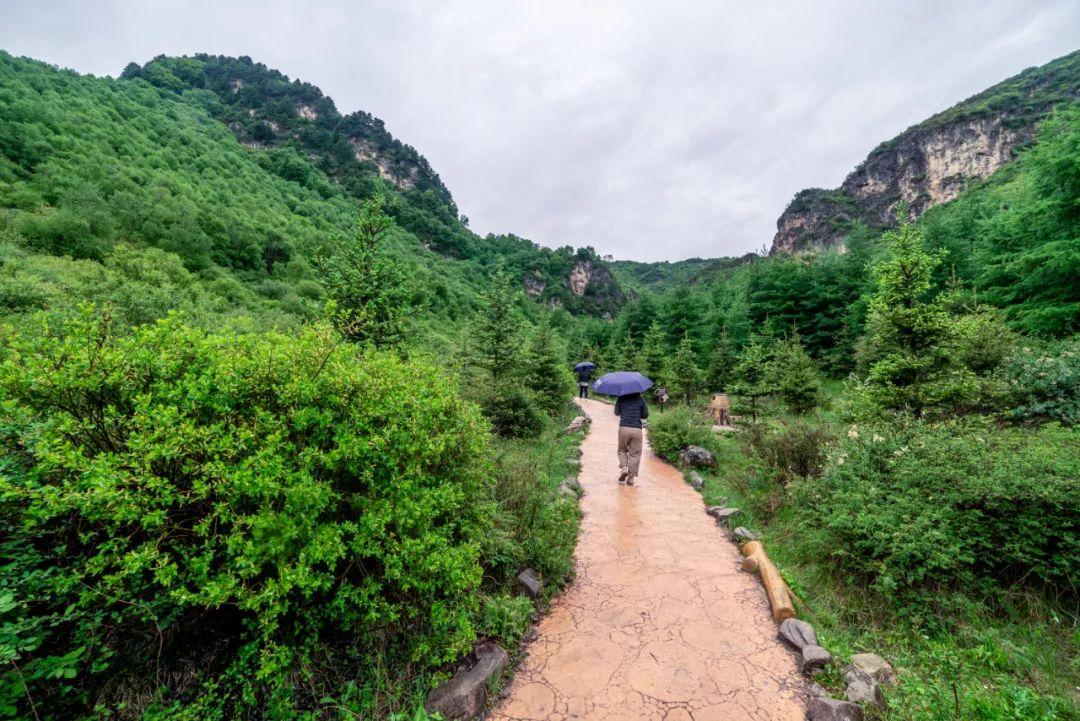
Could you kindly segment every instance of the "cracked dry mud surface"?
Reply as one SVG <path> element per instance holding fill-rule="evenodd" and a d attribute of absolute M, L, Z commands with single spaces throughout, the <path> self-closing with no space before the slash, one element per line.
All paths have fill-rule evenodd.
<path fill-rule="evenodd" d="M 489 718 L 501 721 L 552 721 L 641 719 L 663 721 L 803 720 L 805 689 L 792 655 L 780 644 L 765 594 L 755 577 L 739 570 L 739 552 L 704 512 L 700 495 L 684 482 L 681 473 L 646 450 L 636 487 L 619 486 L 616 453 L 617 421 L 610 404 L 578 400 L 593 420 L 582 446 L 583 523 L 575 557 L 577 576 L 538 625 L 538 638 L 529 645 L 524 659 Z"/>

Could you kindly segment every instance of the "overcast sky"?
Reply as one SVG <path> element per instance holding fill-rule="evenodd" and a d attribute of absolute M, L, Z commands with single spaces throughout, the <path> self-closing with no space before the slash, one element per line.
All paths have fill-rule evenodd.
<path fill-rule="evenodd" d="M 0 48 L 97 75 L 117 75 L 129 61 L 143 62 L 158 54 L 216 53 L 247 56 L 323 88 L 343 113 L 362 108 L 384 119 L 390 132 L 428 157 L 477 232 L 512 232 L 549 246 L 588 245 L 622 259 L 655 260 L 742 254 L 771 242 L 777 217 L 796 191 L 809 186 L 835 187 L 878 142 L 1012 74 L 1080 48 L 1080 0 L 737 1 L 447 0 L 202 2 L 0 0 Z"/>

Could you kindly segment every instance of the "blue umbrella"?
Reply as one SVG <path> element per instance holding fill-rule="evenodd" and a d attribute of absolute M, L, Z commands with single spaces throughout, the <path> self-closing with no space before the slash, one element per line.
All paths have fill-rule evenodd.
<path fill-rule="evenodd" d="M 608 396 L 622 396 L 646 391 L 653 385 L 653 381 L 640 373 L 631 371 L 620 371 L 606 374 L 597 379 L 593 385 L 594 391 Z"/>
<path fill-rule="evenodd" d="M 596 368 L 596 364 L 587 361 L 585 362 L 581 362 L 574 366 L 574 371 L 580 371 L 584 369 L 592 370 Z"/>

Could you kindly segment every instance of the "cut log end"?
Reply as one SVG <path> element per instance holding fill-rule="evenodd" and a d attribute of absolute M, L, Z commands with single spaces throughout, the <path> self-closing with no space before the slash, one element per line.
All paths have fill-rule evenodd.
<path fill-rule="evenodd" d="M 744 556 L 742 568 L 747 571 L 756 571 L 760 577 L 767 594 L 772 610 L 773 619 L 777 622 L 796 617 L 796 613 L 793 600 L 793 595 L 781 576 L 778 570 L 765 553 L 764 546 L 761 541 L 750 541 L 743 545 L 741 551 Z"/>

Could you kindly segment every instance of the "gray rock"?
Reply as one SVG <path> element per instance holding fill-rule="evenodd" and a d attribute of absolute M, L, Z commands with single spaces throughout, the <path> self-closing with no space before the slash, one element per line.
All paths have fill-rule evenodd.
<path fill-rule="evenodd" d="M 880 686 L 868 673 L 849 664 L 844 671 L 844 676 L 846 684 L 845 695 L 848 701 L 867 705 L 881 711 L 885 706 L 884 696 Z"/>
<path fill-rule="evenodd" d="M 460 721 L 478 718 L 485 708 L 490 680 L 499 678 L 508 666 L 509 658 L 507 652 L 493 642 L 484 642 L 476 646 L 471 663 L 461 666 L 449 681 L 433 690 L 426 699 L 425 708 L 429 713 L 439 713 L 446 718 Z"/>
<path fill-rule="evenodd" d="M 708 450 L 699 446 L 691 445 L 679 452 L 679 461 L 681 465 L 691 467 L 716 467 L 716 461 L 715 456 Z"/>
<path fill-rule="evenodd" d="M 797 650 L 801 650 L 808 646 L 817 646 L 818 642 L 814 628 L 808 623 L 796 618 L 791 618 L 783 620 L 779 627 L 778 633 L 780 638 Z"/>
<path fill-rule="evenodd" d="M 568 498 L 576 500 L 579 498 L 579 494 L 564 482 L 560 484 L 557 490 L 558 494 L 562 497 Z"/>
<path fill-rule="evenodd" d="M 534 602 L 538 600 L 541 595 L 543 586 L 535 571 L 530 568 L 526 568 L 516 576 L 521 591 L 531 598 Z"/>
<path fill-rule="evenodd" d="M 740 526 L 734 529 L 733 536 L 737 542 L 741 544 L 750 541 L 757 540 L 757 536 L 745 527 Z"/>
<path fill-rule="evenodd" d="M 854 654 L 851 658 L 852 666 L 861 670 L 883 686 L 891 686 L 897 683 L 897 675 L 889 663 L 878 654 L 870 653 Z"/>
<path fill-rule="evenodd" d="M 581 463 L 579 458 L 567 458 L 566 463 L 569 467 L 574 468 L 580 468 Z"/>
<path fill-rule="evenodd" d="M 807 721 L 863 721 L 863 711 L 857 704 L 825 698 L 811 698 L 808 704 L 806 716 Z"/>
<path fill-rule="evenodd" d="M 697 490 L 701 490 L 704 486 L 704 480 L 700 474 L 695 471 L 691 471 L 688 475 L 688 481 L 691 486 Z"/>
<path fill-rule="evenodd" d="M 523 642 L 530 643 L 538 638 L 538 633 L 536 629 L 531 627 L 527 630 L 523 636 Z"/>
<path fill-rule="evenodd" d="M 576 477 L 571 476 L 566 478 L 562 481 L 561 485 L 568 487 L 573 490 L 578 497 L 582 496 L 584 494 L 584 490 L 580 483 Z"/>
<path fill-rule="evenodd" d="M 714 514 L 712 514 L 716 520 L 717 524 L 731 525 L 733 517 L 742 512 L 737 508 L 724 508 L 719 510 Z"/>
<path fill-rule="evenodd" d="M 816 683 L 809 683 L 808 690 L 811 698 L 823 698 L 827 699 L 831 696 L 828 691 L 820 685 Z"/>
<path fill-rule="evenodd" d="M 589 424 L 590 420 L 587 416 L 579 415 L 573 419 L 567 427 L 565 431 L 568 434 L 572 434 L 576 432 L 584 430 L 587 425 Z"/>
<path fill-rule="evenodd" d="M 832 655 L 825 649 L 816 645 L 807 645 L 801 649 L 799 660 L 800 670 L 805 674 L 811 675 L 819 671 L 832 662 Z"/>
<path fill-rule="evenodd" d="M 715 505 L 706 507 L 706 514 L 716 518 L 717 513 L 725 509 L 726 505 Z M 726 498 L 722 498 L 721 501 L 726 504 Z"/>

